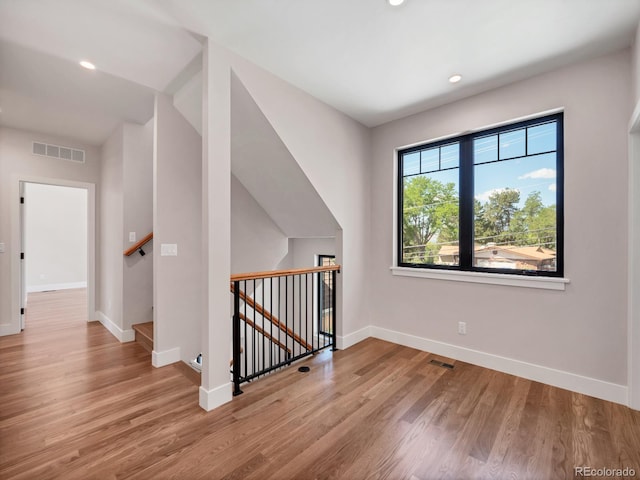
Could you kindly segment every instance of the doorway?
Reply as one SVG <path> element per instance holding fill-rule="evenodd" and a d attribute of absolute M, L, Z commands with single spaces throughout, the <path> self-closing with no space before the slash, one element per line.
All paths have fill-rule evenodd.
<path fill-rule="evenodd" d="M 20 249 L 18 310 L 21 330 L 28 328 L 28 316 L 29 298 L 34 299 L 57 292 L 66 292 L 61 298 L 73 298 L 73 303 L 68 306 L 76 311 L 80 308 L 86 321 L 92 320 L 95 303 L 94 277 L 95 273 L 94 220 L 95 185 L 76 182 L 21 179 L 19 183 L 19 223 L 18 228 Z M 82 306 L 78 305 L 78 299 L 82 299 Z"/>

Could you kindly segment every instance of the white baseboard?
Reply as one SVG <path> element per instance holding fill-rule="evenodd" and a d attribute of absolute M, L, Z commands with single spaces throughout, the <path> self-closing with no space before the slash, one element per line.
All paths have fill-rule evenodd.
<path fill-rule="evenodd" d="M 96 311 L 96 317 L 104 327 L 122 343 L 135 341 L 135 331 L 131 329 L 123 330 L 103 313 L 100 311 Z"/>
<path fill-rule="evenodd" d="M 337 343 L 336 347 L 339 349 L 345 349 L 350 347 L 369 337 L 373 336 L 371 332 L 371 326 L 367 326 L 355 332 L 353 332 L 344 336 L 337 336 L 336 343 Z"/>
<path fill-rule="evenodd" d="M 163 351 L 152 350 L 152 365 L 155 367 L 162 367 L 170 364 L 175 363 L 181 360 L 180 350 L 179 346 L 171 349 Z"/>
<path fill-rule="evenodd" d="M 18 334 L 21 332 L 20 325 L 18 324 L 0 324 L 0 336 L 4 336 Z"/>
<path fill-rule="evenodd" d="M 230 382 L 214 388 L 210 390 L 206 390 L 204 387 L 200 386 L 199 391 L 199 405 L 206 411 L 210 411 L 222 405 L 231 401 L 233 397 L 232 394 L 232 383 Z"/>
<path fill-rule="evenodd" d="M 50 291 L 72 289 L 87 288 L 87 282 L 85 281 L 83 282 L 61 283 L 53 284 L 37 285 L 27 286 L 27 293 L 32 293 Z"/>
<path fill-rule="evenodd" d="M 370 326 L 371 336 L 380 339 L 484 367 L 561 388 L 617 403 L 627 405 L 628 399 L 628 388 L 624 385 L 615 384 L 596 379 L 500 356 L 495 355 L 404 333 L 390 330 L 374 326 Z"/>

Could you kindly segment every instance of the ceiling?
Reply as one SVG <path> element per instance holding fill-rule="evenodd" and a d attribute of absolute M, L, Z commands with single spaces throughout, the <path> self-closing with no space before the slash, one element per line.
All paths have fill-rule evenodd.
<path fill-rule="evenodd" d="M 175 90 L 175 81 L 201 50 L 201 39 L 207 36 L 370 127 L 570 63 L 630 46 L 640 19 L 640 0 L 408 0 L 400 7 L 392 8 L 383 0 L 0 0 L 0 124 L 58 134 L 99 146 L 122 120 L 142 123 L 151 117 L 153 92 Z M 92 72 L 77 66 L 80 59 L 91 60 L 99 69 Z M 446 80 L 455 72 L 464 76 L 460 83 L 453 85 Z"/>

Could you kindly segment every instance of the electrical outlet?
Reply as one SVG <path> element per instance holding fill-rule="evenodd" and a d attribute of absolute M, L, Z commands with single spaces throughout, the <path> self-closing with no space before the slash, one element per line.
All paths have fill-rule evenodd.
<path fill-rule="evenodd" d="M 466 322 L 458 322 L 458 334 L 462 335 L 466 335 Z"/>

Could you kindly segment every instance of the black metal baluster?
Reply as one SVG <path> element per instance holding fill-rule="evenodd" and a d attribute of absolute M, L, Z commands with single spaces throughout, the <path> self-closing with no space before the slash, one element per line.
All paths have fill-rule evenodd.
<path fill-rule="evenodd" d="M 336 282 L 337 274 L 336 270 L 331 270 L 331 302 L 332 340 L 331 338 L 332 346 L 332 351 L 337 351 L 337 347 L 336 316 Z"/>
<path fill-rule="evenodd" d="M 244 346 L 243 354 L 244 362 L 244 377 L 246 378 L 248 374 L 248 370 L 247 353 L 248 352 L 247 345 L 247 302 L 245 299 L 244 303 Z M 243 292 L 245 292 L 245 297 L 246 299 L 246 285 L 247 281 L 245 279 L 243 282 Z"/>
<path fill-rule="evenodd" d="M 260 304 L 262 305 L 262 331 L 265 332 L 261 335 L 262 337 L 262 367 L 259 369 L 263 371 L 266 367 L 265 358 L 265 353 L 264 351 L 266 338 L 264 338 L 264 334 L 268 332 L 264 325 L 266 308 L 264 296 L 264 279 L 260 283 L 262 286 L 262 296 Z"/>
<path fill-rule="evenodd" d="M 233 327 L 233 378 L 234 388 L 233 395 L 235 396 L 241 394 L 240 383 L 240 319 L 240 281 L 234 281 L 234 304 Z"/>
<path fill-rule="evenodd" d="M 301 341 L 302 337 L 302 321 L 301 323 L 302 315 L 302 287 L 301 283 L 302 275 L 298 275 L 298 337 Z M 302 346 L 300 344 L 300 353 L 303 353 Z"/>
<path fill-rule="evenodd" d="M 252 374 L 255 374 L 257 370 L 256 367 L 256 331 L 255 327 L 257 320 L 257 315 L 255 298 L 256 284 L 256 279 L 253 279 L 253 291 L 252 289 L 253 295 L 253 322 L 254 326 L 252 330 L 252 366 L 253 364 Z"/>
<path fill-rule="evenodd" d="M 273 307 L 273 277 L 270 277 L 270 306 L 269 311 L 271 312 L 270 325 L 270 339 L 269 362 L 269 367 L 273 366 L 273 350 L 274 346 L 273 327 L 273 317 L 275 314 Z"/>
<path fill-rule="evenodd" d="M 288 297 L 289 297 L 288 293 L 288 276 L 285 276 L 285 344 L 287 347 L 287 359 L 289 359 L 290 355 L 288 350 L 289 340 L 288 329 L 289 331 L 288 324 L 288 314 L 289 310 Z"/>
<path fill-rule="evenodd" d="M 281 278 L 283 277 L 278 277 L 278 296 L 277 294 L 278 302 L 278 319 L 282 320 L 281 319 L 281 300 L 282 302 L 281 295 Z M 280 364 L 282 360 L 281 357 L 282 353 L 282 349 L 278 347 L 278 364 Z M 281 340 L 280 329 L 278 326 L 277 330 L 278 336 L 278 340 L 281 345 Z"/>
<path fill-rule="evenodd" d="M 315 296 L 317 292 L 317 273 L 312 274 L 312 284 L 311 288 L 312 296 L 312 333 L 313 331 L 312 344 L 315 350 L 320 350 L 320 338 L 319 334 L 316 330 L 317 318 L 317 309 L 315 303 Z M 315 340 L 317 336 L 317 341 Z"/>
<path fill-rule="evenodd" d="M 310 274 L 305 274 L 304 279 L 305 277 L 305 342 L 307 345 L 309 344 L 308 339 L 308 275 Z M 308 351 L 308 346 L 304 348 Z M 310 350 L 313 351 L 313 348 Z"/>

